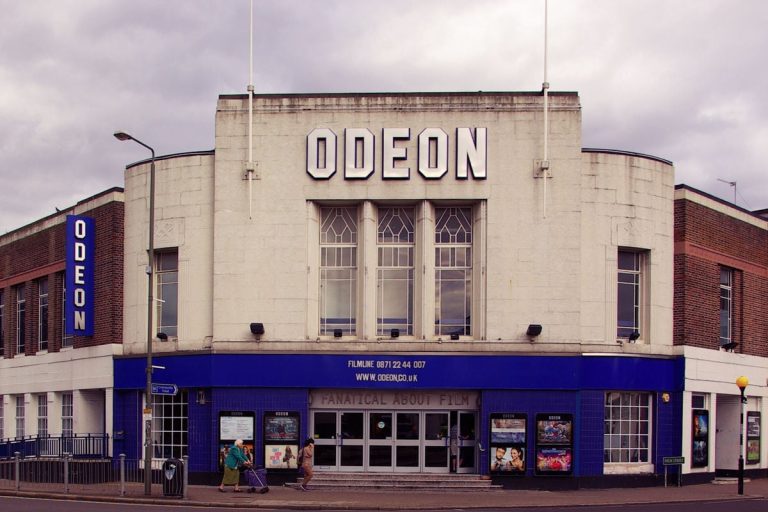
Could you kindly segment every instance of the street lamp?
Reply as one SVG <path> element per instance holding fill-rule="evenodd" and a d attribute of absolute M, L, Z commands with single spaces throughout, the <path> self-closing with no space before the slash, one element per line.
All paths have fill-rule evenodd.
<path fill-rule="evenodd" d="M 744 495 L 744 439 L 744 410 L 747 399 L 745 396 L 745 390 L 748 384 L 748 380 L 746 376 L 741 376 L 736 379 L 736 384 L 740 391 L 740 420 L 739 443 L 738 476 L 738 495 Z"/>
<path fill-rule="evenodd" d="M 147 327 L 146 383 L 144 416 L 145 422 L 144 490 L 144 495 L 151 495 L 151 472 L 152 450 L 151 428 L 152 416 L 152 377 L 153 309 L 154 304 L 153 289 L 154 239 L 155 154 L 153 148 L 130 135 L 121 131 L 117 131 L 113 134 L 118 140 L 123 141 L 131 140 L 151 151 L 149 206 L 149 228 L 148 261 L 146 269 L 148 280 Z"/>

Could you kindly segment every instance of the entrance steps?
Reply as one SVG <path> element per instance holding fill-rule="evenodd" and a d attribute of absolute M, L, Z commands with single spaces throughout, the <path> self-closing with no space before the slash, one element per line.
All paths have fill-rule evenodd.
<path fill-rule="evenodd" d="M 321 472 L 317 471 L 308 487 L 319 490 L 323 489 L 334 490 L 338 489 L 351 490 L 416 490 L 437 492 L 450 491 L 487 491 L 500 490 L 502 486 L 494 485 L 490 479 L 481 475 L 471 474 L 414 473 L 342 472 Z M 301 479 L 296 483 L 286 483 L 287 487 L 298 487 L 301 483 Z"/>

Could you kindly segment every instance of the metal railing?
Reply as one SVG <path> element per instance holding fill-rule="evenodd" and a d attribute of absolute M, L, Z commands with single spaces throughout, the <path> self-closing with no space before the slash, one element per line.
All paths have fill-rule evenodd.
<path fill-rule="evenodd" d="M 109 457 L 109 434 L 81 434 L 53 436 L 33 436 L 17 438 L 0 439 L 0 459 L 12 459 L 15 453 L 19 453 L 23 457 L 55 457 L 62 458 L 68 455 L 74 458 L 83 458 L 92 459 Z"/>
<path fill-rule="evenodd" d="M 82 459 L 74 459 L 70 456 L 37 458 L 25 458 L 18 452 L 10 459 L 0 460 L 0 489 L 20 491 L 62 493 L 66 494 L 136 496 L 144 493 L 144 463 L 142 459 L 127 459 L 123 453 L 118 458 Z M 169 478 L 178 478 L 178 475 L 166 475 L 163 469 L 164 460 L 152 460 L 152 495 L 159 494 Z M 188 477 L 188 456 L 184 455 L 181 471 L 183 498 L 187 499 Z"/>

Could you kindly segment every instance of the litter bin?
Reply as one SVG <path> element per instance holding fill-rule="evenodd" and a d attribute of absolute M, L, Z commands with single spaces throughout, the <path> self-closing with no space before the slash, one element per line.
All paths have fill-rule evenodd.
<path fill-rule="evenodd" d="M 167 497 L 183 497 L 183 484 L 184 486 L 183 477 L 183 461 L 178 459 L 171 458 L 164 461 L 162 468 L 163 491 L 163 495 Z"/>

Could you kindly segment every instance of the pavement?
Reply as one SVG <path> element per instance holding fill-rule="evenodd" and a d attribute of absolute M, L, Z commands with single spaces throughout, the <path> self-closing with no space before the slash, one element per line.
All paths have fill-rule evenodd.
<path fill-rule="evenodd" d="M 65 494 L 61 484 L 35 484 L 23 483 L 20 490 L 0 488 L 0 495 L 58 499 L 161 504 L 165 506 L 179 505 L 209 507 L 260 508 L 307 510 L 337 510 L 352 509 L 375 510 L 434 510 L 535 507 L 567 507 L 597 505 L 615 505 L 649 503 L 663 503 L 765 499 L 768 495 L 768 477 L 745 481 L 743 495 L 738 495 L 736 482 L 721 484 L 712 483 L 683 486 L 568 490 L 564 491 L 522 490 L 456 491 L 431 492 L 417 491 L 367 490 L 363 491 L 318 489 L 305 492 L 293 488 L 272 486 L 267 494 L 235 493 L 231 487 L 223 494 L 214 486 L 188 486 L 186 499 L 164 497 L 161 486 L 153 485 L 152 496 L 144 496 L 143 485 L 134 484 L 126 488 L 126 496 L 119 496 L 119 488 L 109 485 L 70 486 L 69 492 Z"/>

